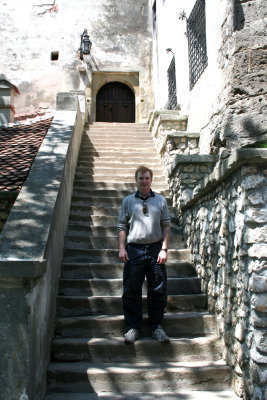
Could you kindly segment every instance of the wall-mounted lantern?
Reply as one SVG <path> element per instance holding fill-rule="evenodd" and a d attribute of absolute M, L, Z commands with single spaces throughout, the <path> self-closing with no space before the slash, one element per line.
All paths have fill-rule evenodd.
<path fill-rule="evenodd" d="M 83 55 L 89 55 L 91 52 L 92 42 L 90 41 L 87 29 L 84 29 L 84 31 L 82 35 L 81 36 L 80 56 L 80 59 L 83 60 Z"/>
<path fill-rule="evenodd" d="M 174 57 L 174 53 L 172 49 L 171 48 L 167 48 L 166 51 L 168 53 L 170 53 L 170 51 L 173 55 Z"/>

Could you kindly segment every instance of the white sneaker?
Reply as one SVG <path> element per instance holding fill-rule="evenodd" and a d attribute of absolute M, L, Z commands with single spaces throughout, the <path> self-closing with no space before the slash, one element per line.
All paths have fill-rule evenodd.
<path fill-rule="evenodd" d="M 137 329 L 133 328 L 132 328 L 127 331 L 127 332 L 124 336 L 125 338 L 125 342 L 128 343 L 134 343 L 140 336 L 140 335 Z"/>
<path fill-rule="evenodd" d="M 152 334 L 152 338 L 153 338 L 160 342 L 165 342 L 165 343 L 170 341 L 169 337 L 167 335 L 163 329 L 162 329 L 159 325 L 157 329 L 155 329 L 155 330 Z"/>

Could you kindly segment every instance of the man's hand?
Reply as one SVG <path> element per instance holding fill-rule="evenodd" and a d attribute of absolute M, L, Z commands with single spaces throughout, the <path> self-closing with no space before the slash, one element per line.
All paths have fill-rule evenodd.
<path fill-rule="evenodd" d="M 157 261 L 160 264 L 165 264 L 167 260 L 167 252 L 163 250 L 162 249 L 159 253 Z"/>
<path fill-rule="evenodd" d="M 163 238 L 162 247 L 163 249 L 167 249 L 168 248 L 168 244 L 170 236 L 170 228 L 169 226 L 165 226 L 163 230 Z M 159 264 L 163 264 L 166 263 L 167 259 L 167 252 L 163 250 L 162 249 L 159 253 L 157 261 Z"/>
<path fill-rule="evenodd" d="M 125 248 L 126 236 L 126 232 L 122 230 L 120 231 L 119 232 L 119 258 L 122 262 L 126 263 L 129 260 L 127 252 Z"/>
<path fill-rule="evenodd" d="M 127 263 L 125 262 L 129 261 L 128 255 L 126 250 L 125 249 L 125 248 L 121 249 L 119 251 L 119 258 L 122 262 Z"/>

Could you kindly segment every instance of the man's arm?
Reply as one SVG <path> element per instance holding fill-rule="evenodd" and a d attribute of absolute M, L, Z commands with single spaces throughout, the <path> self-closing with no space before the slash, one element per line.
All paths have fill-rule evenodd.
<path fill-rule="evenodd" d="M 170 236 L 170 226 L 165 226 L 163 229 L 163 238 L 162 249 L 168 249 L 168 245 Z M 167 251 L 161 250 L 159 253 L 157 261 L 159 264 L 163 264 L 166 263 L 167 259 Z"/>
<path fill-rule="evenodd" d="M 127 236 L 125 231 L 120 229 L 118 237 L 119 239 L 119 258 L 121 261 L 125 263 L 126 262 L 129 260 L 127 252 L 125 248 L 126 236 Z"/>

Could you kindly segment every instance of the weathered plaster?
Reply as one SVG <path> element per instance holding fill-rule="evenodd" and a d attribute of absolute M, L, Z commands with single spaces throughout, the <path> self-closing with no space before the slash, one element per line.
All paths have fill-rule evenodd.
<path fill-rule="evenodd" d="M 150 10 L 148 6 L 149 0 L 124 1 L 118 0 L 104 0 L 97 1 L 77 0 L 74 4 L 73 0 L 58 0 L 45 3 L 38 0 L 30 0 L 23 2 L 0 0 L 1 13 L 0 18 L 2 45 L 0 49 L 1 71 L 13 82 L 19 87 L 21 94 L 16 103 L 16 109 L 17 113 L 29 111 L 39 108 L 55 108 L 57 92 L 82 91 L 90 89 L 92 71 L 139 72 L 139 84 L 144 96 L 141 115 L 147 117 L 149 109 L 153 108 L 153 95 L 151 87 L 151 19 Z M 92 42 L 92 56 L 85 56 L 82 62 L 78 57 L 78 50 L 80 46 L 80 36 L 86 27 Z M 51 61 L 50 56 L 53 51 L 59 51 L 59 57 L 57 61 Z"/>

